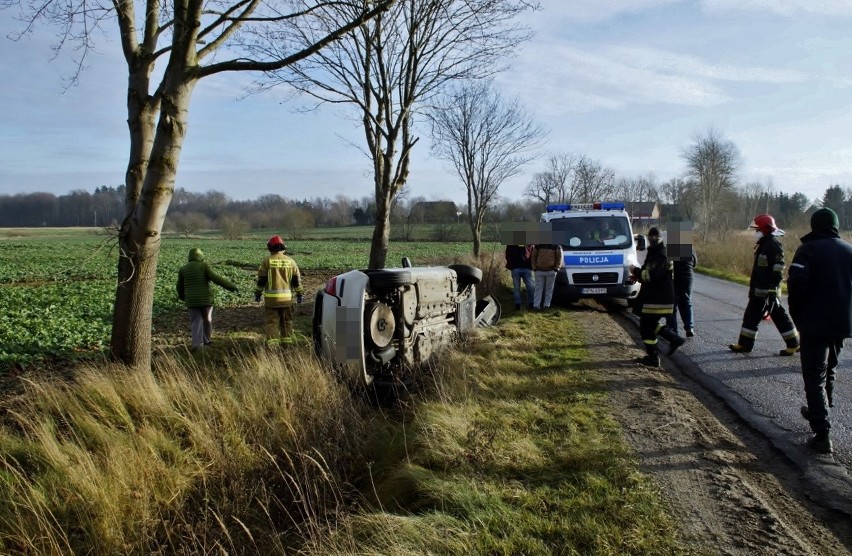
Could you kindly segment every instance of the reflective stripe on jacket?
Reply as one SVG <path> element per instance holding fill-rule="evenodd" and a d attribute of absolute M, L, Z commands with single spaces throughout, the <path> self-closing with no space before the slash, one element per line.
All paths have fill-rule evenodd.
<path fill-rule="evenodd" d="M 642 286 L 639 293 L 642 314 L 663 315 L 672 314 L 674 306 L 674 295 L 672 275 L 672 261 L 668 260 L 665 244 L 661 241 L 657 245 L 653 245 L 648 248 L 646 257 L 640 273 L 638 279 Z"/>
<path fill-rule="evenodd" d="M 266 257 L 258 270 L 257 285 L 256 292 L 263 293 L 266 307 L 280 307 L 293 305 L 293 293 L 300 294 L 302 290 L 299 270 L 295 260 L 281 252 L 277 252 Z"/>
<path fill-rule="evenodd" d="M 766 298 L 769 294 L 776 295 L 780 294 L 779 285 L 783 277 L 783 272 L 785 265 L 783 247 L 779 240 L 774 236 L 766 235 L 758 241 L 755 247 L 754 263 L 751 274 L 749 296 Z"/>

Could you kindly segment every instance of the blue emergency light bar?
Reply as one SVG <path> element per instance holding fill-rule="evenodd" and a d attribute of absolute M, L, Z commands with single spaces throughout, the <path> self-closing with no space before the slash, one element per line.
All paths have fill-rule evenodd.
<path fill-rule="evenodd" d="M 573 210 L 625 210 L 625 202 L 597 202 L 595 203 L 580 203 L 576 204 L 558 203 L 550 204 L 546 205 L 546 212 L 565 212 Z"/>

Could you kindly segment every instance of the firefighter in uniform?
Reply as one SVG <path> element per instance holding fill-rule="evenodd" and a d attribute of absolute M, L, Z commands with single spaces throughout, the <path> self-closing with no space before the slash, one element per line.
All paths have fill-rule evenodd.
<path fill-rule="evenodd" d="M 776 237 L 784 235 L 784 231 L 777 228 L 773 217 L 767 214 L 756 216 L 750 228 L 754 230 L 757 241 L 754 250 L 754 262 L 750 279 L 749 298 L 744 314 L 741 329 L 737 343 L 728 345 L 733 352 L 746 353 L 752 351 L 760 322 L 766 315 L 770 316 L 786 344 L 786 348 L 780 350 L 779 355 L 791 356 L 799 351 L 799 338 L 795 326 L 780 302 L 780 284 L 783 276 L 784 264 L 783 246 Z"/>
<path fill-rule="evenodd" d="M 834 450 L 829 435 L 831 426 L 828 408 L 833 407 L 833 397 L 836 368 L 844 340 L 852 336 L 852 245 L 840 239 L 838 215 L 829 208 L 820 208 L 811 217 L 811 232 L 801 238 L 802 243 L 795 254 L 789 270 L 788 280 L 790 313 L 801 335 L 801 364 L 807 405 L 801 408 L 801 415 L 808 420 L 814 435 L 808 442 L 810 447 L 820 453 L 829 454 Z"/>
<path fill-rule="evenodd" d="M 293 339 L 293 323 L 294 315 L 293 300 L 294 294 L 297 303 L 301 304 L 303 300 L 299 269 L 294 259 L 285 254 L 286 247 L 282 239 L 276 235 L 268 240 L 267 247 L 270 253 L 263 261 L 258 271 L 255 293 L 255 301 L 259 302 L 263 297 L 265 312 L 265 331 L 268 345 L 276 345 L 280 343 L 291 343 Z"/>
<path fill-rule="evenodd" d="M 672 262 L 668 260 L 665 244 L 658 228 L 654 227 L 647 232 L 649 245 L 644 263 L 641 268 L 633 267 L 633 278 L 642 284 L 639 294 L 638 302 L 641 306 L 640 321 L 640 333 L 646 352 L 644 357 L 637 358 L 637 362 L 646 366 L 659 367 L 658 335 L 669 342 L 669 356 L 686 341 L 673 330 L 659 321 L 673 314 L 674 306 L 674 294 L 672 276 Z"/>

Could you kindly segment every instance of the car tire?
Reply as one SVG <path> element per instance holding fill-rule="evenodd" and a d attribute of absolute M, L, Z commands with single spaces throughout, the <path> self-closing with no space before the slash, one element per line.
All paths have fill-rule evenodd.
<path fill-rule="evenodd" d="M 368 273 L 369 279 L 370 289 L 383 291 L 413 284 L 414 280 L 410 272 L 406 271 L 376 270 L 372 270 Z"/>
<path fill-rule="evenodd" d="M 475 285 L 481 283 L 483 275 L 482 270 L 473 266 L 461 264 L 455 264 L 447 266 L 456 272 L 457 278 L 460 286 Z"/>

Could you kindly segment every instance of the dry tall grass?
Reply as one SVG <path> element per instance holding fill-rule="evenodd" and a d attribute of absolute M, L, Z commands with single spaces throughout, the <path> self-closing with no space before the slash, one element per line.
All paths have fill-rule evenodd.
<path fill-rule="evenodd" d="M 728 234 L 724 242 L 710 240 L 695 245 L 699 266 L 716 272 L 723 275 L 749 277 L 754 260 L 754 252 L 755 240 L 752 232 L 744 231 Z M 779 239 L 784 247 L 786 263 L 789 265 L 797 248 L 801 245 L 800 238 L 810 230 L 802 229 L 786 230 L 786 234 Z M 844 238 L 848 241 L 852 240 L 852 233 L 844 233 Z"/>
<path fill-rule="evenodd" d="M 11 554 L 126 553 L 286 553 L 291 538 L 310 538 L 313 529 L 327 525 L 344 502 L 343 486 L 357 480 L 366 422 L 353 398 L 305 349 L 282 356 L 272 350 L 233 355 L 213 365 L 172 356 L 159 357 L 153 373 L 129 373 L 120 367 L 83 369 L 74 384 L 30 383 L 27 394 L 7 416 L 0 438 L 0 551 Z"/>

